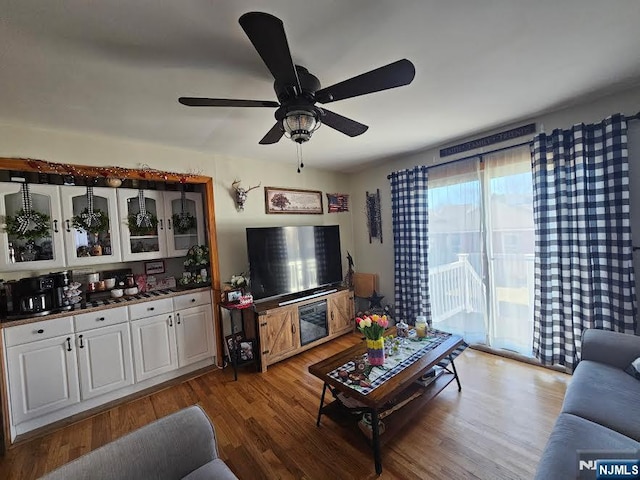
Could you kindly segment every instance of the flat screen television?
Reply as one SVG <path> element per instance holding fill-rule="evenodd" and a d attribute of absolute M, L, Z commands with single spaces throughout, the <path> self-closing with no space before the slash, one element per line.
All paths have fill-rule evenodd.
<path fill-rule="evenodd" d="M 331 226 L 295 226 L 250 228 L 246 228 L 247 245 L 250 269 L 250 290 L 255 300 L 270 299 L 290 294 L 312 291 L 339 284 L 342 280 L 342 270 L 339 225 Z"/>

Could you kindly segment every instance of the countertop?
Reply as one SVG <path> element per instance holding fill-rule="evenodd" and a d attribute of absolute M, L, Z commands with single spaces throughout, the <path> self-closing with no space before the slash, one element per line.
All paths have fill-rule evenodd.
<path fill-rule="evenodd" d="M 125 296 L 118 298 L 107 298 L 99 300 L 79 303 L 71 309 L 58 313 L 20 319 L 18 320 L 4 320 L 0 321 L 0 328 L 22 325 L 47 320 L 71 316 L 80 313 L 85 313 L 134 304 L 141 303 L 162 298 L 167 298 L 199 292 L 206 291 L 211 291 L 212 286 L 205 286 L 191 289 L 170 289 L 150 291 L 130 296 Z"/>

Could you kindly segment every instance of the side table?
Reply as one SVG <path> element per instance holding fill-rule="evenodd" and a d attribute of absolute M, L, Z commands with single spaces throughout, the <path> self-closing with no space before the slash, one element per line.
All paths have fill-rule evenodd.
<path fill-rule="evenodd" d="M 246 304 L 234 303 L 219 303 L 220 312 L 220 331 L 224 332 L 222 309 L 227 310 L 230 318 L 232 339 L 232 348 L 229 349 L 229 355 L 234 372 L 234 380 L 237 381 L 237 375 L 238 359 L 240 355 L 240 342 L 237 341 L 235 336 L 236 330 L 236 321 L 239 315 L 241 324 L 243 332 L 245 331 L 243 311 L 249 308 L 253 308 L 253 303 Z M 243 363 L 243 365 L 256 363 L 256 352 L 253 350 L 253 359 Z"/>

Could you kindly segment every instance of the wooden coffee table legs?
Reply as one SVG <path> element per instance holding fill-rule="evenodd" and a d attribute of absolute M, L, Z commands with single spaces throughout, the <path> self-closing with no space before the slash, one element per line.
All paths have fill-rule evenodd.
<path fill-rule="evenodd" d="M 372 444 L 376 474 L 380 475 L 382 472 L 382 467 L 380 447 L 379 415 L 377 409 L 368 407 L 361 409 L 368 412 L 371 414 L 372 440 L 371 438 Z M 319 428 L 324 406 L 324 402 L 326 391 L 328 386 L 325 382 L 323 386 L 318 413 L 316 424 Z"/>

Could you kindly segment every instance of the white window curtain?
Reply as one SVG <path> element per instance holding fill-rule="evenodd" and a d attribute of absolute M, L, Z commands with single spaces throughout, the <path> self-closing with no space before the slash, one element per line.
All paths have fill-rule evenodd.
<path fill-rule="evenodd" d="M 429 169 L 429 280 L 433 323 L 436 328 L 460 334 L 469 343 L 479 343 L 531 356 L 533 331 L 533 259 L 534 235 L 533 224 L 530 149 L 526 146 Z"/>

